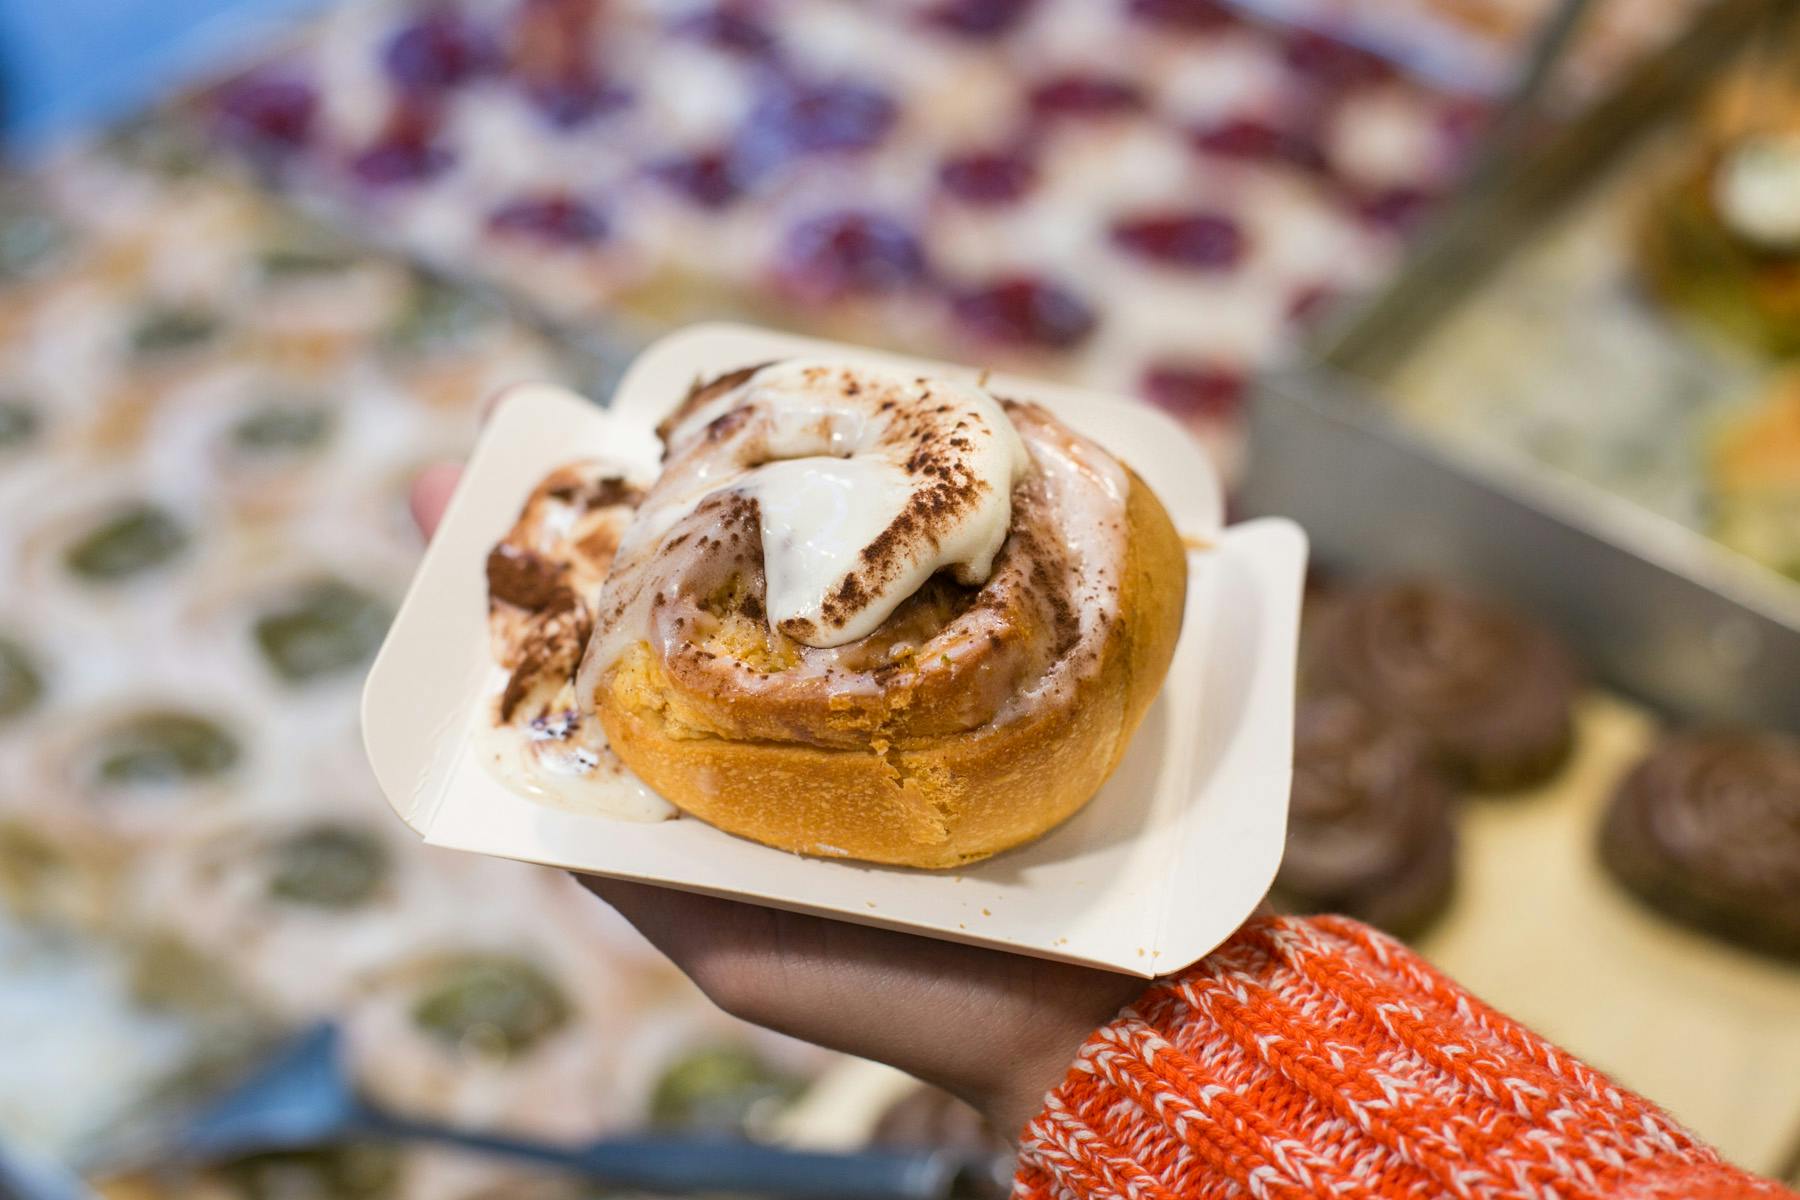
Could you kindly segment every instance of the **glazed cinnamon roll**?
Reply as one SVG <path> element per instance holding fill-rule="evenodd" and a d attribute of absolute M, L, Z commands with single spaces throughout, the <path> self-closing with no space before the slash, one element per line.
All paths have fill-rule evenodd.
<path fill-rule="evenodd" d="M 1036 405 L 997 399 L 967 383 L 826 362 L 792 361 L 741 370 L 696 388 L 663 427 L 664 470 L 642 498 L 600 588 L 574 694 L 629 769 L 680 809 L 733 833 L 797 852 L 936 868 L 981 858 L 1039 835 L 1082 807 L 1116 765 L 1165 674 L 1180 625 L 1186 583 L 1184 550 L 1161 504 L 1137 475 Z"/>

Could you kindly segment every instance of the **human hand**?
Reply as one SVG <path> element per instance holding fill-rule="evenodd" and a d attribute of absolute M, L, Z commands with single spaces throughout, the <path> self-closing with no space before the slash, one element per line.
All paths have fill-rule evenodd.
<path fill-rule="evenodd" d="M 578 875 L 583 884 L 615 908 L 727 1013 L 802 1040 L 886 1063 L 952 1092 L 980 1109 L 1002 1135 L 1015 1138 L 1064 1074 L 1085 1038 L 1141 992 L 1143 981 L 1106 972 L 618 880 Z M 460 475 L 456 467 L 429 468 L 416 482 L 412 495 L 413 515 L 427 537 L 434 531 Z"/>

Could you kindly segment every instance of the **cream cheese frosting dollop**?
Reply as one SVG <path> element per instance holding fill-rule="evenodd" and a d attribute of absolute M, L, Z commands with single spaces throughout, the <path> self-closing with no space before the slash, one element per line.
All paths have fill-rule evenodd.
<path fill-rule="evenodd" d="M 613 579 L 630 588 L 637 564 L 668 549 L 689 515 L 725 495 L 756 503 L 770 625 L 803 645 L 834 648 L 868 636 L 933 575 L 946 569 L 962 584 L 984 584 L 1012 521 L 1012 490 L 1029 468 L 1030 457 L 1002 406 L 981 388 L 965 383 L 839 362 L 796 360 L 768 365 L 687 416 L 668 432 L 665 468 L 620 548 Z M 601 613 L 622 612 L 616 596 L 601 601 Z"/>

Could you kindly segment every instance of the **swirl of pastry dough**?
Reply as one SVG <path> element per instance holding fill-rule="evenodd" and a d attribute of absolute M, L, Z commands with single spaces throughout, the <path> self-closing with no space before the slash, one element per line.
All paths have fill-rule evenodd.
<path fill-rule="evenodd" d="M 1159 502 L 1125 466 L 1035 405 L 999 400 L 972 384 L 857 365 L 797 360 L 738 371 L 694 390 L 664 427 L 664 471 L 646 493 L 601 590 L 576 695 L 598 712 L 617 751 L 660 794 L 717 825 L 790 848 L 926 865 L 977 857 L 1049 827 L 1084 802 L 1112 767 L 1166 668 L 1180 620 L 1185 556 Z M 1044 721 L 1092 723 L 1062 747 L 982 748 L 1010 737 L 1057 736 Z M 1061 772 L 1063 779 L 1018 779 L 1041 797 L 1030 806 L 993 781 L 1007 770 Z M 786 812 L 735 794 L 760 776 L 765 791 L 787 795 Z M 984 777 L 1001 812 L 970 822 Z"/>

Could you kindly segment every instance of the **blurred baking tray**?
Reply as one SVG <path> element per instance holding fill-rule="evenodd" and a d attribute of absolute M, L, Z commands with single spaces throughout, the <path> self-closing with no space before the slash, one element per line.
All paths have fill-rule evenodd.
<path fill-rule="evenodd" d="M 1476 295 L 1494 268 L 1614 170 L 1646 136 L 1695 106 L 1709 81 L 1748 44 L 1771 13 L 1795 11 L 1792 0 L 1724 0 L 1665 53 L 1643 64 L 1578 124 L 1544 138 L 1521 121 L 1514 144 L 1497 147 L 1471 181 L 1468 195 L 1430 232 L 1391 288 L 1328 330 L 1311 351 L 1270 374 L 1252 404 L 1250 465 L 1239 503 L 1246 514 L 1283 513 L 1307 527 L 1319 561 L 1376 570 L 1450 576 L 1515 603 L 1562 629 L 1608 684 L 1680 719 L 1800 729 L 1800 587 L 1682 526 L 1588 482 L 1537 465 L 1505 447 L 1450 443 L 1404 421 L 1383 402 L 1382 385 L 1450 312 Z"/>

